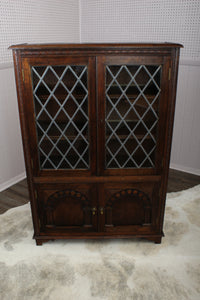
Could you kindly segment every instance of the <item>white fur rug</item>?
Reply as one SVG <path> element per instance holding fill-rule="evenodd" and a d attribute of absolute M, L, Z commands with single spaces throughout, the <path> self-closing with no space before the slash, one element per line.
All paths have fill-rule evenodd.
<path fill-rule="evenodd" d="M 125 240 L 88 241 L 72 240 L 49 242 L 37 247 L 32 237 L 33 231 L 29 204 L 10 210 L 0 216 L 0 300 L 27 300 L 31 299 L 38 300 L 67 300 L 100 300 L 104 299 L 115 300 L 196 300 L 200 300 L 200 185 L 185 191 L 169 194 L 167 202 L 164 231 L 165 235 L 160 246 L 148 241 Z"/>

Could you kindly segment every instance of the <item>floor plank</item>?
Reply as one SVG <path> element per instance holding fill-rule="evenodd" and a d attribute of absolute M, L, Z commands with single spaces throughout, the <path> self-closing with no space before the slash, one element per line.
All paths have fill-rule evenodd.
<path fill-rule="evenodd" d="M 170 169 L 169 171 L 168 188 L 168 192 L 175 192 L 187 189 L 199 184 L 200 184 L 200 176 L 194 175 L 195 174 L 186 173 L 181 171 L 173 170 L 175 169 Z"/>
<path fill-rule="evenodd" d="M 29 196 L 26 179 L 23 180 L 7 189 L 1 192 L 0 193 L 0 214 L 1 214 L 8 210 L 8 209 L 22 205 L 28 202 L 29 200 Z"/>

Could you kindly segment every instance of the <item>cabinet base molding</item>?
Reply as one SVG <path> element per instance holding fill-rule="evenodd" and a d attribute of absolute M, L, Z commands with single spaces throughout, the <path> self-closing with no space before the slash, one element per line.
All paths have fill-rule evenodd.
<path fill-rule="evenodd" d="M 72 240 L 76 239 L 85 240 L 91 239 L 95 240 L 100 239 L 100 240 L 109 239 L 132 239 L 133 241 L 137 239 L 138 241 L 144 239 L 155 243 L 156 244 L 160 244 L 162 240 L 162 237 L 164 237 L 164 233 L 162 231 L 162 234 L 154 235 L 123 235 L 125 234 L 119 235 L 92 235 L 84 236 L 84 237 L 80 235 L 73 236 L 75 235 L 67 236 L 36 236 L 35 234 L 33 238 L 36 240 L 36 245 L 42 245 L 42 244 L 50 241 L 61 240 L 67 240 L 71 239 Z"/>

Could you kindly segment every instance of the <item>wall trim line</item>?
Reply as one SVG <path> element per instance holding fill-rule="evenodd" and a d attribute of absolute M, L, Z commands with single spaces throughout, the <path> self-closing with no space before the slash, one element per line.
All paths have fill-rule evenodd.
<path fill-rule="evenodd" d="M 24 172 L 16 176 L 1 184 L 0 185 L 0 192 L 1 192 L 6 189 L 22 180 L 26 178 L 26 172 Z"/>
<path fill-rule="evenodd" d="M 0 63 L 0 70 L 4 69 L 13 68 L 14 66 L 13 62 L 8 62 L 6 63 Z"/>
<path fill-rule="evenodd" d="M 172 163 L 170 165 L 171 170 L 172 169 L 173 169 L 184 172 L 192 174 L 199 176 L 200 176 L 200 169 L 197 169 L 193 168 L 180 165 Z"/>

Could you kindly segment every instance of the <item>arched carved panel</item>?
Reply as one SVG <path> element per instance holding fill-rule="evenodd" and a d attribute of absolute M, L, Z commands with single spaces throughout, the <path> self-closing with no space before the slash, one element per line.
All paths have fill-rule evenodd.
<path fill-rule="evenodd" d="M 58 191 L 54 193 L 50 196 L 48 197 L 47 204 L 48 207 L 55 208 L 55 206 L 57 206 L 60 201 L 63 201 L 63 198 L 69 197 L 78 199 L 85 203 L 86 205 L 86 202 L 89 206 L 89 202 L 87 198 L 84 194 L 79 191 L 77 191 L 70 189 L 64 189 L 66 190 Z"/>
<path fill-rule="evenodd" d="M 110 197 L 106 203 L 106 225 L 112 226 L 112 225 L 116 226 L 131 225 L 138 225 L 149 224 L 151 221 L 151 203 L 150 199 L 148 195 L 142 191 L 135 189 L 130 188 L 128 189 L 124 189 L 115 193 Z"/>
<path fill-rule="evenodd" d="M 70 189 L 66 189 L 64 190 L 55 192 L 48 197 L 46 203 L 44 207 L 46 218 L 46 224 L 50 226 L 62 226 L 77 227 L 88 226 L 92 224 L 91 215 L 91 209 L 89 201 L 87 197 L 82 192 Z"/>

